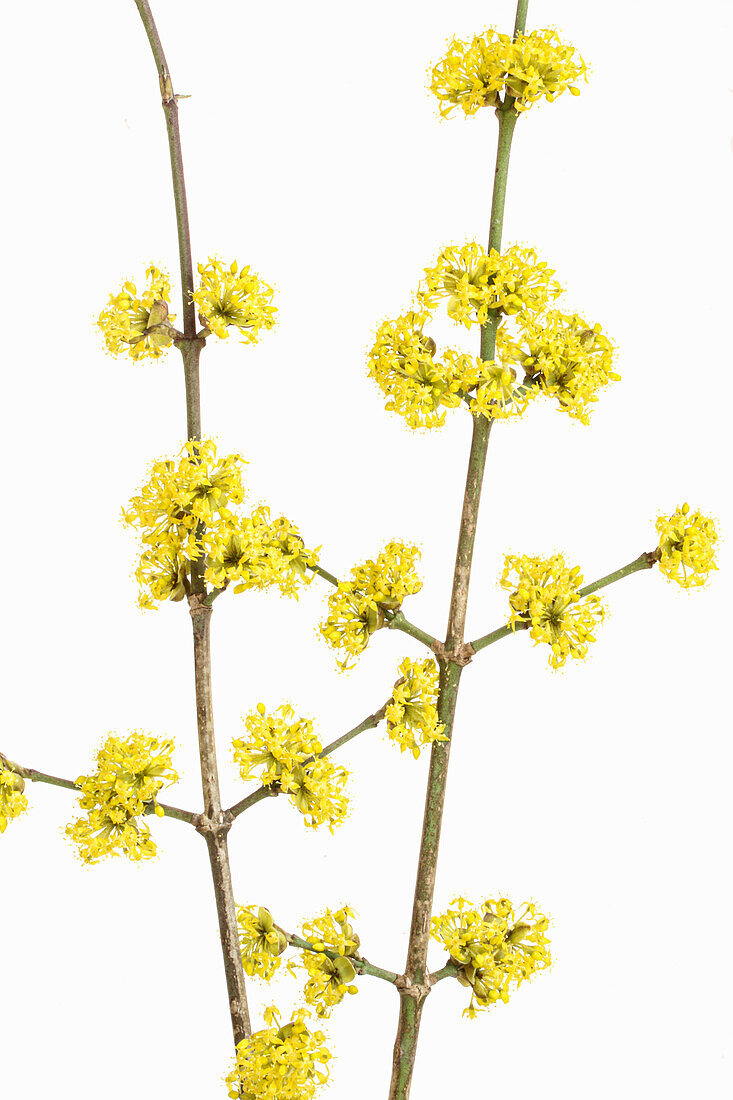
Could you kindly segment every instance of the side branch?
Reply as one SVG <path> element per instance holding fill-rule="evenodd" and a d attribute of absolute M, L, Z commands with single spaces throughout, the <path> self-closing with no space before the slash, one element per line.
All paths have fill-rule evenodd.
<path fill-rule="evenodd" d="M 307 764 L 318 758 L 326 757 L 366 730 L 376 728 L 384 718 L 390 699 L 378 710 L 363 720 L 360 724 L 327 745 L 317 755 L 308 758 L 302 763 Z M 247 809 L 270 796 L 277 796 L 280 792 L 280 785 L 274 784 L 264 785 L 259 788 L 226 811 L 224 815 L 226 821 L 231 822 Z"/>
<path fill-rule="evenodd" d="M 625 566 L 579 589 L 579 595 L 587 596 L 615 582 L 642 570 L 651 569 L 659 560 L 660 553 L 658 549 L 643 553 L 636 559 Z M 473 650 L 477 652 L 498 641 L 513 634 L 517 631 L 526 629 L 532 624 L 526 623 L 516 623 L 512 625 L 506 624 L 475 640 L 470 643 Z"/>
<path fill-rule="evenodd" d="M 25 779 L 31 782 L 38 782 L 63 788 L 79 793 L 79 789 L 74 781 L 48 774 L 33 768 L 26 768 L 14 763 L 11 768 Z M 157 802 L 157 806 L 164 811 L 164 815 L 196 826 L 199 819 L 198 814 L 163 803 Z M 148 815 L 155 811 L 152 802 L 145 811 Z M 1 753 L 0 758 L 7 759 Z"/>
<path fill-rule="evenodd" d="M 351 955 L 347 957 L 358 973 L 379 978 L 393 984 L 397 983 L 400 977 L 397 973 L 375 966 L 362 957 Z M 315 954 L 324 955 L 330 959 L 335 960 L 341 957 L 338 952 L 328 949 L 321 950 L 317 949 L 307 940 L 297 935 L 290 933 L 276 925 L 275 927 L 284 935 L 289 944 L 302 950 L 306 950 Z"/>

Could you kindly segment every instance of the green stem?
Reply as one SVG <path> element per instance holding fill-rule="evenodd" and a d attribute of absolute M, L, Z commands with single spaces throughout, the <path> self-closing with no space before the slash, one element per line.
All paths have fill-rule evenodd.
<path fill-rule="evenodd" d="M 12 769 L 18 773 L 23 778 L 31 782 L 38 782 L 58 787 L 80 793 L 77 784 L 73 781 L 46 773 L 33 768 L 27 768 L 13 763 Z M 164 811 L 165 816 L 194 825 L 198 823 L 199 818 L 198 814 L 163 803 L 155 803 Z M 147 807 L 144 813 L 149 814 L 154 812 L 154 806 L 151 802 Z M 1 759 L 4 754 L 0 754 Z"/>
<path fill-rule="evenodd" d="M 398 985 L 401 994 L 399 1022 L 393 1057 L 393 1069 L 389 1100 L 407 1100 L 410 1092 L 423 1004 L 430 991 L 430 981 L 427 969 L 427 954 L 452 733 L 462 665 L 449 658 L 439 657 L 440 667 L 438 713 L 448 738 L 432 746 L 410 934 L 405 972 Z M 446 654 L 457 654 L 463 645 L 467 605 L 480 499 L 492 422 L 478 415 L 473 420 L 473 431 L 461 518 L 445 647 Z M 500 251 L 511 143 L 517 116 L 511 100 L 497 112 L 499 132 L 490 224 L 489 249 Z M 496 335 L 500 314 L 492 310 L 481 332 L 481 358 L 487 361 L 494 359 Z M 526 16 L 526 4 L 520 3 L 517 14 L 518 25 Z"/>
<path fill-rule="evenodd" d="M 627 565 L 589 584 L 578 590 L 579 595 L 587 596 L 603 588 L 639 571 L 653 568 L 659 559 L 659 550 L 642 554 Z M 518 630 L 527 629 L 530 624 L 516 623 L 513 627 L 507 624 L 497 628 L 493 631 L 469 643 L 474 652 L 478 652 L 490 645 L 506 637 L 512 636 Z"/>
<path fill-rule="evenodd" d="M 421 629 L 406 619 L 404 615 L 401 611 L 397 611 L 391 619 L 387 620 L 386 626 L 390 629 L 395 629 L 404 633 L 419 641 L 429 648 L 434 650 L 439 644 L 438 639 Z"/>
<path fill-rule="evenodd" d="M 349 960 L 357 971 L 362 974 L 379 978 L 393 984 L 397 982 L 399 978 L 398 974 L 376 966 L 360 956 L 348 956 Z M 317 954 L 324 955 L 332 960 L 342 957 L 338 952 L 330 949 L 318 950 L 307 940 L 297 935 L 289 933 L 275 925 L 292 946 Z"/>

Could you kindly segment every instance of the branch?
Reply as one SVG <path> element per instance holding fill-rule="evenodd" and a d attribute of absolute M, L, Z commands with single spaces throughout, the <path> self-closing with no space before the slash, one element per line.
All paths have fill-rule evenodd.
<path fill-rule="evenodd" d="M 348 955 L 347 957 L 357 971 L 362 974 L 379 978 L 393 984 L 397 982 L 399 977 L 397 973 L 389 971 L 373 965 L 361 956 Z M 290 945 L 316 954 L 323 955 L 334 961 L 342 956 L 338 952 L 330 949 L 317 950 L 308 940 L 290 933 L 276 925 L 274 927 L 283 934 Z"/>
<path fill-rule="evenodd" d="M 453 962 L 449 962 L 444 967 L 437 971 L 433 972 L 429 975 L 429 982 L 431 986 L 444 979 L 444 978 L 457 976 L 458 972 L 458 968 Z"/>
<path fill-rule="evenodd" d="M 615 582 L 642 570 L 651 569 L 659 561 L 659 549 L 643 553 L 627 565 L 578 590 L 578 595 L 587 596 Z M 529 628 L 531 624 L 527 623 L 506 624 L 483 636 L 469 643 L 473 650 L 477 652 L 503 638 L 511 636 L 516 631 Z"/>
<path fill-rule="evenodd" d="M 202 566 L 198 561 L 191 568 L 191 592 L 187 593 L 193 628 L 196 709 L 204 811 L 198 818 L 196 827 L 206 840 L 209 856 L 217 910 L 232 1027 L 235 1046 L 252 1035 L 241 955 L 227 840 L 228 825 L 222 813 L 214 730 L 211 676 L 210 631 L 211 606 L 206 604 L 207 595 Z M 199 362 L 205 339 L 196 333 L 196 317 L 193 299 L 193 265 L 177 102 L 164 52 L 148 0 L 135 0 L 156 63 L 167 130 L 175 205 L 181 276 L 184 334 L 176 344 L 183 358 L 188 440 L 202 439 Z M 201 535 L 201 524 L 196 535 Z"/>
<path fill-rule="evenodd" d="M 301 763 L 306 764 L 312 763 L 316 759 L 326 757 L 367 729 L 376 728 L 383 719 L 388 705 L 391 701 L 391 697 L 380 709 L 367 717 L 357 726 L 328 744 L 317 754 L 306 759 Z M 277 795 L 281 792 L 278 784 L 263 785 L 233 806 L 225 812 L 225 819 L 231 822 L 247 809 L 268 797 Z"/>
<path fill-rule="evenodd" d="M 34 782 L 38 782 L 63 788 L 79 793 L 79 789 L 74 781 L 51 775 L 32 768 L 26 768 L 13 763 L 11 768 L 25 779 Z M 186 822 L 195 826 L 200 818 L 198 814 L 159 802 L 157 804 L 164 812 L 165 816 Z M 144 813 L 153 814 L 155 806 L 151 803 Z M 7 759 L 1 753 L 0 758 Z"/>

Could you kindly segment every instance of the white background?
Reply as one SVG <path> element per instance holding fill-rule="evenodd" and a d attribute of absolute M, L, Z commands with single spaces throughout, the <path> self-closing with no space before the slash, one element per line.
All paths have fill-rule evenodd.
<path fill-rule="evenodd" d="M 279 327 L 253 348 L 210 340 L 203 359 L 204 429 L 248 457 L 251 496 L 290 516 L 338 574 L 394 537 L 420 542 L 425 589 L 405 610 L 430 632 L 443 635 L 471 422 L 457 411 L 442 432 L 411 434 L 384 406 L 363 365 L 374 327 L 407 307 L 422 269 L 445 243 L 486 238 L 497 127 L 491 113 L 440 123 L 425 78 L 449 36 L 514 23 L 510 0 L 367 4 L 158 0 L 155 7 L 180 103 L 195 257 L 239 258 L 278 286 Z M 435 909 L 457 893 L 535 898 L 552 916 L 555 966 L 476 1023 L 460 1019 L 467 991 L 444 981 L 426 1006 L 413 1097 L 617 1098 L 731 1097 L 729 601 L 731 544 L 722 542 L 719 572 L 705 591 L 687 594 L 644 572 L 606 591 L 610 614 L 588 661 L 555 675 L 523 636 L 481 653 L 462 680 Z M 174 351 L 158 366 L 106 358 L 93 321 L 108 294 L 154 259 L 178 276 L 167 149 L 155 71 L 133 1 L 42 3 L 7 11 L 3 85 L 3 382 L 6 432 L 3 613 L 5 637 L 2 750 L 27 765 L 75 778 L 108 731 L 141 728 L 176 738 L 182 779 L 169 801 L 199 809 L 189 617 L 181 604 L 142 616 L 135 607 L 133 537 L 119 526 L 119 509 L 141 483 L 149 460 L 178 449 L 186 426 L 181 368 Z M 622 381 L 603 395 L 589 429 L 571 423 L 547 402 L 492 435 L 467 634 L 481 634 L 505 620 L 505 595 L 495 586 L 505 552 L 563 552 L 593 580 L 655 546 L 654 518 L 685 500 L 714 515 L 729 536 L 731 28 L 728 3 L 532 1 L 529 27 L 556 24 L 594 67 L 582 96 L 539 107 L 519 123 L 512 154 L 504 240 L 532 243 L 569 289 L 563 303 L 600 322 L 618 343 Z M 230 1054 L 229 1018 L 204 844 L 178 821 L 153 822 L 162 857 L 141 868 L 116 859 L 91 869 L 80 866 L 62 833 L 75 808 L 69 791 L 34 786 L 30 812 L 0 840 L 2 1091 L 12 1096 L 221 1098 Z M 310 833 L 287 801 L 258 804 L 230 834 L 237 900 L 265 904 L 290 928 L 327 905 L 355 906 L 365 955 L 389 969 L 403 967 L 427 764 L 398 753 L 379 731 L 362 735 L 340 757 L 354 771 L 351 818 L 335 835 Z M 295 604 L 267 594 L 221 598 L 214 613 L 214 681 L 224 800 L 243 796 L 228 750 L 247 709 L 290 699 L 330 741 L 385 701 L 400 658 L 422 652 L 410 639 L 383 631 L 347 676 L 314 631 L 326 601 L 319 581 Z M 333 1097 L 386 1097 L 398 999 L 388 985 L 366 979 L 332 1019 Z M 275 998 L 288 1010 L 297 990 L 288 980 L 274 991 L 250 982 L 252 1017 Z M 436 332 L 469 349 L 463 332 L 442 321 Z"/>

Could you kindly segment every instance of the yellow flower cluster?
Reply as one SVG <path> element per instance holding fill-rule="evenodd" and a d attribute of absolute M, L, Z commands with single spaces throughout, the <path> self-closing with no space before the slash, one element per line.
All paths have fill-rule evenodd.
<path fill-rule="evenodd" d="M 255 907 L 237 906 L 236 912 L 239 929 L 239 938 L 243 968 L 246 974 L 270 980 L 279 967 L 280 957 L 287 948 L 286 936 L 274 926 L 274 922 L 271 912 L 263 907 Z"/>
<path fill-rule="evenodd" d="M 502 101 L 499 96 L 512 97 L 516 111 L 526 111 L 543 97 L 550 102 L 568 89 L 573 95 L 581 94 L 575 83 L 587 73 L 587 66 L 572 46 L 563 44 L 554 29 L 546 29 L 518 35 L 516 39 L 490 28 L 468 41 L 453 39 L 449 44 L 447 55 L 432 68 L 430 88 L 439 100 L 440 112 L 445 118 L 458 106 L 468 117 L 484 106 L 498 107 Z"/>
<path fill-rule="evenodd" d="M 600 389 L 621 377 L 612 370 L 614 345 L 603 333 L 600 324 L 591 326 L 577 314 L 568 315 L 552 309 L 541 316 L 522 315 L 519 319 L 520 339 L 512 339 L 501 326 L 497 335 L 497 347 L 502 362 L 519 364 L 525 372 L 525 384 L 539 387 L 541 392 L 557 399 L 561 410 L 585 424 L 589 422 L 591 404 L 597 400 Z"/>
<path fill-rule="evenodd" d="M 512 613 L 509 622 L 513 629 L 519 624 L 530 623 L 529 632 L 536 644 L 543 642 L 550 645 L 549 663 L 554 668 L 563 667 L 568 657 L 581 659 L 586 657 L 589 643 L 595 640 L 596 623 L 602 621 L 605 612 L 601 599 L 597 595 L 581 596 L 578 591 L 582 585 L 583 579 L 578 566 L 568 570 L 562 554 L 555 554 L 548 558 L 507 555 L 500 583 L 503 588 L 511 593 L 509 602 Z"/>
<path fill-rule="evenodd" d="M 134 360 L 160 357 L 172 343 L 175 331 L 171 326 L 176 317 L 169 314 L 170 282 L 168 275 L 152 264 L 146 269 L 147 288 L 138 296 L 135 284 L 127 281 L 117 295 L 110 295 L 107 308 L 100 313 L 97 323 L 103 334 L 108 351 L 113 355 L 129 354 Z"/>
<path fill-rule="evenodd" d="M 488 419 L 506 419 L 510 417 L 519 417 L 524 414 L 534 393 L 530 387 L 516 385 L 516 371 L 507 365 L 477 358 L 475 362 L 476 366 L 476 391 L 470 398 L 469 407 L 474 415 L 481 415 Z"/>
<path fill-rule="evenodd" d="M 296 807 L 304 816 L 304 823 L 311 828 L 326 823 L 331 831 L 345 819 L 349 801 L 343 791 L 349 774 L 344 768 L 335 766 L 328 758 L 321 758 L 322 744 L 313 732 L 312 721 L 295 717 L 292 706 L 283 703 L 272 715 L 267 713 L 263 703 L 244 718 L 248 736 L 233 741 L 234 757 L 244 781 L 257 777 L 264 786 L 277 785 L 281 791 L 288 794 Z"/>
<path fill-rule="evenodd" d="M 274 1006 L 264 1009 L 265 1027 L 237 1045 L 235 1069 L 227 1076 L 228 1095 L 234 1100 L 312 1100 L 317 1086 L 325 1084 L 329 1075 L 327 1064 L 331 1056 L 324 1044 L 325 1036 L 321 1031 L 310 1032 L 304 1021 L 308 1015 L 307 1010 L 297 1010 L 288 1024 L 280 1026 L 280 1014 Z"/>
<path fill-rule="evenodd" d="M 146 609 L 165 599 L 180 600 L 187 594 L 191 563 L 201 561 L 206 581 L 217 589 L 232 585 L 234 592 L 275 587 L 284 595 L 297 595 L 298 584 L 310 582 L 305 569 L 317 561 L 316 553 L 306 550 L 296 527 L 283 516 L 271 521 L 268 508 L 260 506 L 248 516 L 237 515 L 232 509 L 243 501 L 242 467 L 245 459 L 235 453 L 218 459 L 216 445 L 212 440 L 188 441 L 175 459 L 154 462 L 148 480 L 123 513 L 124 522 L 140 531 L 143 551 L 135 574 L 140 586 L 139 605 Z"/>
<path fill-rule="evenodd" d="M 27 810 L 28 804 L 24 793 L 25 781 L 9 760 L 0 754 L 0 834 L 4 833 L 9 822 Z"/>
<path fill-rule="evenodd" d="M 718 569 L 715 560 L 715 550 L 718 537 L 714 521 L 698 512 L 691 513 L 689 504 L 685 503 L 670 516 L 659 516 L 656 522 L 656 529 L 660 536 L 659 547 L 661 553 L 659 567 L 669 581 L 674 581 L 684 588 L 700 587 L 706 583 L 712 570 Z"/>
<path fill-rule="evenodd" d="M 322 635 L 333 648 L 345 651 L 346 657 L 338 663 L 341 669 L 354 668 L 355 660 L 367 645 L 372 634 L 384 625 L 386 615 L 399 609 L 405 597 L 421 591 L 422 583 L 416 572 L 415 566 L 421 552 L 414 546 L 391 540 L 374 560 L 370 559 L 352 568 L 350 580 L 340 582 L 337 588 L 328 598 L 328 613 L 320 628 Z"/>
<path fill-rule="evenodd" d="M 309 977 L 304 989 L 305 1002 L 314 1006 L 319 1017 L 327 1019 L 333 1007 L 341 1002 L 346 994 L 356 994 L 358 990 L 354 982 L 356 971 L 350 957 L 356 956 L 360 941 L 349 920 L 355 915 L 349 907 L 345 906 L 335 912 L 328 910 L 321 916 L 303 924 L 303 935 L 311 944 L 314 950 L 302 952 L 301 962 Z M 328 951 L 337 953 L 334 959 L 324 953 Z"/>
<path fill-rule="evenodd" d="M 401 752 L 408 749 L 417 760 L 422 747 L 438 740 L 443 740 L 444 725 L 439 722 L 436 703 L 438 691 L 438 670 L 436 662 L 431 657 L 420 662 L 405 658 L 399 666 L 400 679 L 395 684 L 392 698 L 386 709 L 386 715 L 388 735 L 400 748 Z"/>
<path fill-rule="evenodd" d="M 478 1008 L 488 1008 L 497 1001 L 507 1002 L 512 991 L 536 972 L 551 966 L 549 941 L 546 935 L 549 920 L 538 911 L 533 903 L 525 903 L 517 914 L 508 898 L 487 899 L 478 908 L 464 898 L 457 897 L 446 913 L 431 918 L 431 937 L 445 946 L 452 962 L 458 969 L 458 982 L 472 989 L 471 1002 L 463 1014 L 474 1018 Z"/>
<path fill-rule="evenodd" d="M 431 319 L 427 312 L 409 312 L 395 320 L 387 320 L 379 328 L 368 359 L 368 374 L 378 385 L 387 398 L 386 409 L 401 414 L 412 429 L 438 427 L 444 425 L 446 409 L 459 406 L 466 383 L 464 361 L 471 363 L 469 357 L 454 353 L 453 359 L 447 359 L 442 363 L 435 358 L 436 346 L 434 341 L 423 333 L 423 327 Z"/>
<path fill-rule="evenodd" d="M 447 313 L 457 322 L 469 328 L 473 324 L 485 325 L 490 311 L 499 311 L 508 315 L 540 312 L 561 293 L 561 287 L 552 277 L 555 271 L 538 260 L 536 250 L 514 245 L 501 254 L 492 248 L 488 254 L 479 243 L 473 242 L 460 246 L 448 246 L 440 252 L 434 265 L 425 269 L 425 282 L 418 292 L 418 299 L 425 308 L 433 309 L 442 298 L 447 298 Z"/>
<path fill-rule="evenodd" d="M 77 844 L 82 861 L 92 864 L 109 855 L 124 854 L 136 862 L 156 855 L 156 845 L 146 824 L 138 819 L 152 809 L 160 817 L 165 813 L 157 804 L 157 795 L 162 787 L 175 782 L 178 777 L 171 764 L 172 740 L 161 741 L 140 731 L 135 731 L 124 739 L 110 734 L 96 755 L 96 771 L 92 775 L 79 777 L 75 782 L 81 791 L 80 807 L 88 813 L 67 827 L 66 834 Z"/>
<path fill-rule="evenodd" d="M 219 259 L 210 258 L 207 264 L 198 266 L 201 283 L 192 296 L 197 306 L 202 324 L 218 337 L 227 339 L 229 326 L 237 328 L 244 342 L 255 343 L 263 329 L 271 329 L 275 323 L 276 307 L 272 304 L 275 290 L 263 281 L 247 266 L 238 267 L 236 260 L 227 268 Z"/>

